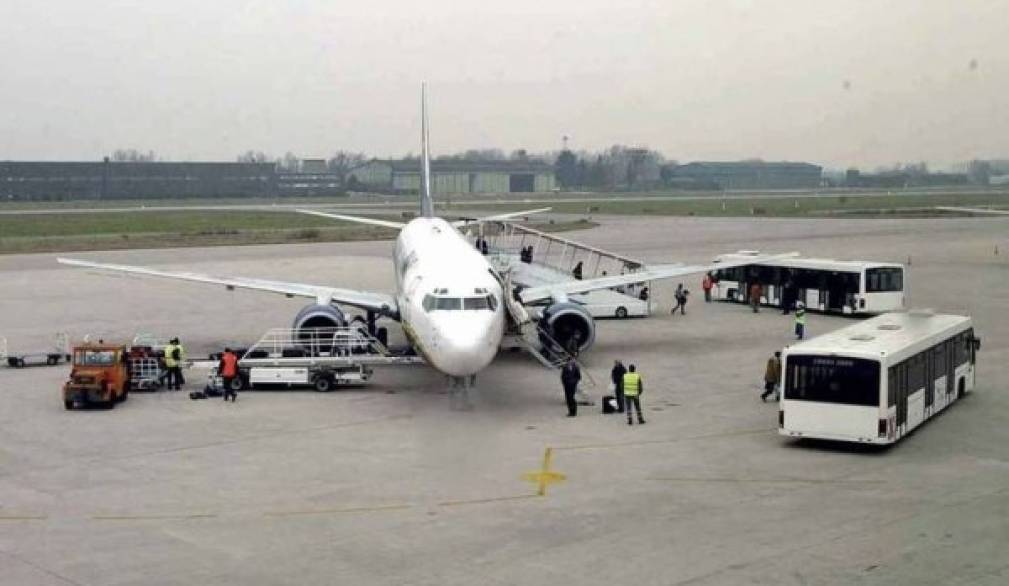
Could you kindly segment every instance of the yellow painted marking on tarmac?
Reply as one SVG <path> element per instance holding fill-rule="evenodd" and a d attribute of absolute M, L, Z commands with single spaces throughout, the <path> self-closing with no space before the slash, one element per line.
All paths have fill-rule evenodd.
<path fill-rule="evenodd" d="M 202 513 L 184 514 L 100 514 L 92 515 L 92 520 L 182 520 L 194 518 L 213 518 L 217 517 L 217 513 L 211 512 L 200 512 Z"/>
<path fill-rule="evenodd" d="M 493 497 L 482 499 L 463 500 L 455 501 L 449 501 L 438 503 L 438 506 L 445 507 L 449 507 L 502 502 L 520 500 L 533 499 L 542 495 L 536 494 L 525 494 L 523 495 L 518 495 L 499 497 Z"/>
<path fill-rule="evenodd" d="M 336 514 L 348 514 L 366 512 L 375 512 L 410 509 L 414 506 L 410 504 L 392 504 L 388 505 L 381 505 L 361 507 L 326 509 L 314 509 L 283 511 L 277 511 L 265 512 L 264 516 L 278 517 L 295 516 Z"/>
<path fill-rule="evenodd" d="M 522 475 L 524 479 L 537 484 L 537 496 L 545 496 L 547 487 L 551 484 L 563 481 L 567 478 L 565 475 L 550 470 L 552 459 L 553 448 L 547 447 L 545 450 L 542 467 L 539 471 Z"/>

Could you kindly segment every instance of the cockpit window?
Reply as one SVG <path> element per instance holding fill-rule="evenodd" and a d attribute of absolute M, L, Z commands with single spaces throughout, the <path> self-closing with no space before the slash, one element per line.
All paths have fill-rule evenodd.
<path fill-rule="evenodd" d="M 439 296 L 438 292 L 443 290 L 435 290 L 435 295 L 429 294 L 425 296 L 422 303 L 423 308 L 426 312 L 435 311 L 476 310 L 488 310 L 495 311 L 497 308 L 497 301 L 495 297 L 489 294 L 473 297 L 467 297 L 463 298 L 457 297 Z"/>
<path fill-rule="evenodd" d="M 437 310 L 457 310 L 461 309 L 461 299 L 454 297 L 436 297 L 434 309 Z"/>
<path fill-rule="evenodd" d="M 468 297 L 463 300 L 464 308 L 466 310 L 476 310 L 489 309 L 488 300 L 486 297 Z"/>

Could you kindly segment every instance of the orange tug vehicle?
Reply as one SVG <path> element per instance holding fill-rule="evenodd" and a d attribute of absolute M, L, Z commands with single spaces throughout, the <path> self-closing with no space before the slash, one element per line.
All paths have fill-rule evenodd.
<path fill-rule="evenodd" d="M 117 402 L 126 400 L 129 394 L 130 380 L 127 349 L 122 345 L 88 343 L 74 347 L 72 354 L 72 368 L 69 380 L 64 384 L 63 391 L 64 406 L 68 411 L 78 405 L 96 404 L 112 409 Z"/>

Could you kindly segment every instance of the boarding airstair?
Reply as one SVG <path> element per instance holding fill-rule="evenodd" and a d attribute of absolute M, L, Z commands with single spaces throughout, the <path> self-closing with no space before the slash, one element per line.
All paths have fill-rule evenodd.
<path fill-rule="evenodd" d="M 503 348 L 521 349 L 531 355 L 546 368 L 553 370 L 559 370 L 570 360 L 574 359 L 581 369 L 584 387 L 595 387 L 597 383 L 588 371 L 578 360 L 577 356 L 568 351 L 564 347 L 536 322 L 530 321 L 520 325 L 512 324 L 501 343 Z"/>

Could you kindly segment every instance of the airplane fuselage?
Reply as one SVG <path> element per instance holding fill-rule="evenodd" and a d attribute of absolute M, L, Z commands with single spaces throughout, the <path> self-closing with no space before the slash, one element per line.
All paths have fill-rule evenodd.
<path fill-rule="evenodd" d="M 501 286 L 486 258 L 451 224 L 440 218 L 416 218 L 408 223 L 397 237 L 394 252 L 397 303 L 404 332 L 418 352 L 422 354 L 431 366 L 450 376 L 464 377 L 476 374 L 491 362 L 499 349 L 504 331 L 505 317 Z"/>

